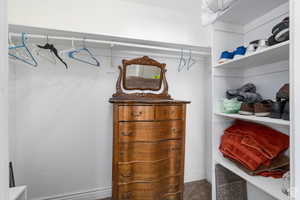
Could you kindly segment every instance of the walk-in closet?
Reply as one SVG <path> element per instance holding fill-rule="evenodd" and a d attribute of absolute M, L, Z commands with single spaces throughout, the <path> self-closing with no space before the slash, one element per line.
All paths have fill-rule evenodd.
<path fill-rule="evenodd" d="M 300 86 L 299 71 L 300 57 L 296 55 L 300 50 L 300 17 L 297 13 L 300 5 L 296 0 L 189 0 L 185 1 L 169 0 L 85 0 L 44 0 L 0 0 L 0 189 L 0 200 L 300 200 L 299 151 L 299 118 Z"/>

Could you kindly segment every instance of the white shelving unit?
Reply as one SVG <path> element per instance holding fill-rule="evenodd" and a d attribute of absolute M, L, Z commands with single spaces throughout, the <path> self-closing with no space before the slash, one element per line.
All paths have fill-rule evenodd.
<path fill-rule="evenodd" d="M 219 112 L 220 101 L 225 98 L 226 90 L 238 88 L 249 81 L 256 84 L 258 91 L 263 97 L 274 98 L 277 92 L 283 84 L 291 82 L 290 74 L 291 68 L 290 63 L 290 51 L 292 42 L 288 41 L 272 46 L 260 51 L 220 64 L 217 62 L 222 51 L 230 51 L 246 43 L 257 39 L 268 38 L 271 34 L 272 27 L 278 23 L 284 18 L 289 15 L 289 0 L 277 0 L 279 1 L 267 0 L 262 1 L 258 0 L 249 1 L 247 0 L 238 0 L 234 6 L 220 16 L 215 24 L 213 29 L 212 56 L 212 74 L 211 78 L 212 88 L 212 132 L 211 136 L 212 140 L 212 187 L 213 200 L 216 200 L 216 191 L 218 186 L 216 185 L 215 166 L 218 164 L 232 172 L 247 181 L 248 184 L 254 185 L 257 190 L 248 190 L 248 199 L 255 199 L 294 200 L 294 198 L 288 196 L 282 192 L 282 179 L 278 179 L 255 176 L 248 175 L 229 160 L 223 157 L 219 150 L 220 140 L 224 130 L 232 124 L 233 119 L 237 119 L 266 124 L 271 127 L 277 129 L 290 136 L 290 140 L 293 141 L 294 134 L 292 133 L 293 119 L 287 121 L 280 119 L 274 119 L 266 117 L 247 116 L 236 114 L 227 114 Z M 293 176 L 293 152 L 291 148 L 287 153 L 290 158 L 291 176 Z M 295 184 L 291 180 L 291 188 Z M 290 96 L 291 100 L 294 97 Z"/>

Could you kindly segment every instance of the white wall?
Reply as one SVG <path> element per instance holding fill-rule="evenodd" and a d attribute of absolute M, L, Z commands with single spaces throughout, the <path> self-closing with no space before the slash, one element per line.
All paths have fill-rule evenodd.
<path fill-rule="evenodd" d="M 8 72 L 7 49 L 7 0 L 2 0 L 0 3 L 0 61 L 0 111 L 1 109 L 0 116 L 0 199 L 8 199 L 8 159 L 8 109 L 7 111 L 8 105 Z"/>
<path fill-rule="evenodd" d="M 53 65 L 43 61 L 37 69 L 11 60 L 11 66 L 14 70 L 11 76 L 13 82 L 11 91 L 15 90 L 15 108 L 10 109 L 15 111 L 15 123 L 15 136 L 13 140 L 14 152 L 13 159 L 15 163 L 16 178 L 17 184 L 25 184 L 29 186 L 29 198 L 37 198 L 67 194 L 83 191 L 98 191 L 95 199 L 109 195 L 111 182 L 112 136 L 112 106 L 108 102 L 115 89 L 115 84 L 118 73 L 108 73 L 111 60 L 106 56 L 100 56 L 102 67 L 98 68 L 68 60 L 72 69 L 66 71 L 62 65 Z M 191 100 L 192 104 L 188 105 L 187 122 L 186 167 L 186 181 L 205 179 L 205 152 L 204 109 L 204 69 L 205 65 L 203 61 L 199 61 L 190 71 L 177 72 L 178 57 L 157 57 L 158 61 L 167 63 L 167 77 L 170 88 L 170 93 L 175 99 Z M 114 67 L 120 63 L 122 58 L 138 56 L 121 53 L 122 56 L 116 56 L 113 60 Z M 106 55 L 110 53 L 98 48 L 97 55 Z"/>
<path fill-rule="evenodd" d="M 208 28 L 201 27 L 200 14 L 201 0 L 185 0 L 187 1 L 173 0 L 113 0 L 75 0 L 71 1 L 51 0 L 29 0 L 25 1 L 15 0 L 9 0 L 9 23 L 54 29 L 71 31 L 88 33 L 103 34 L 133 38 L 174 43 L 190 44 L 202 46 L 210 46 L 210 36 Z"/>

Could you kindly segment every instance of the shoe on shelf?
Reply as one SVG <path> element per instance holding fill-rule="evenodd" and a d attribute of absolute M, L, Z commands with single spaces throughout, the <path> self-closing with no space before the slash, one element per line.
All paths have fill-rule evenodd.
<path fill-rule="evenodd" d="M 252 103 L 247 103 L 245 102 L 241 104 L 241 107 L 239 111 L 239 114 L 244 115 L 253 115 L 255 110 L 254 108 L 254 104 Z"/>
<path fill-rule="evenodd" d="M 226 95 L 228 99 L 231 99 L 236 97 L 240 94 L 238 93 L 245 92 L 250 92 L 255 93 L 256 91 L 256 87 L 255 85 L 251 83 L 248 83 L 246 84 L 241 87 L 237 89 L 231 89 L 227 90 Z"/>
<path fill-rule="evenodd" d="M 275 36 L 273 35 L 269 37 L 267 42 L 268 44 L 268 46 L 272 46 L 278 44 L 279 43 L 281 43 L 275 40 Z"/>
<path fill-rule="evenodd" d="M 259 40 L 258 46 L 256 50 L 257 51 L 261 51 L 267 48 L 268 48 L 268 44 L 267 40 L 263 39 L 261 40 Z"/>
<path fill-rule="evenodd" d="M 250 55 L 256 52 L 256 50 L 258 46 L 258 44 L 254 43 L 252 44 L 250 43 L 247 48 L 246 51 L 246 55 Z"/>
<path fill-rule="evenodd" d="M 278 42 L 283 42 L 289 40 L 289 17 L 284 18 L 280 23 L 279 23 L 275 26 L 274 26 L 272 30 L 272 34 L 274 35 L 274 39 Z"/>
<path fill-rule="evenodd" d="M 241 46 L 237 48 L 234 52 L 234 59 L 236 59 L 242 57 L 246 54 L 246 48 L 243 46 Z"/>
<path fill-rule="evenodd" d="M 282 86 L 279 90 L 276 95 L 276 99 L 279 100 L 289 100 L 289 84 L 286 84 Z"/>
<path fill-rule="evenodd" d="M 266 117 L 270 115 L 272 110 L 272 106 L 274 102 L 271 100 L 264 100 L 262 101 L 254 104 L 254 112 L 255 116 L 260 117 Z"/>
<path fill-rule="evenodd" d="M 283 101 L 277 101 L 272 104 L 271 114 L 268 116 L 271 118 L 277 119 L 281 119 L 282 117 L 283 110 L 285 105 L 285 102 Z"/>
<path fill-rule="evenodd" d="M 232 52 L 225 51 L 223 52 L 222 52 L 221 56 L 218 62 L 220 64 L 222 64 L 228 61 L 233 59 L 234 55 L 234 53 Z"/>
<path fill-rule="evenodd" d="M 262 101 L 263 100 L 262 96 L 258 93 L 248 92 L 240 92 L 237 97 L 238 100 L 243 102 L 252 103 L 257 103 Z"/>
<path fill-rule="evenodd" d="M 282 119 L 285 120 L 289 121 L 290 119 L 289 105 L 289 101 L 285 101 L 287 102 L 285 103 L 282 115 Z"/>

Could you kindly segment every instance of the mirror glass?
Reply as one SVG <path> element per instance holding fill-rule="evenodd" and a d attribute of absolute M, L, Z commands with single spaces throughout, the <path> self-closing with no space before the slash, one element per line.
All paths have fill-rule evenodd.
<path fill-rule="evenodd" d="M 140 65 L 127 65 L 126 70 L 126 75 L 125 79 L 124 84 L 125 89 L 130 90 L 134 89 L 145 90 L 160 90 L 161 86 L 161 68 L 157 67 L 158 66 Z"/>

